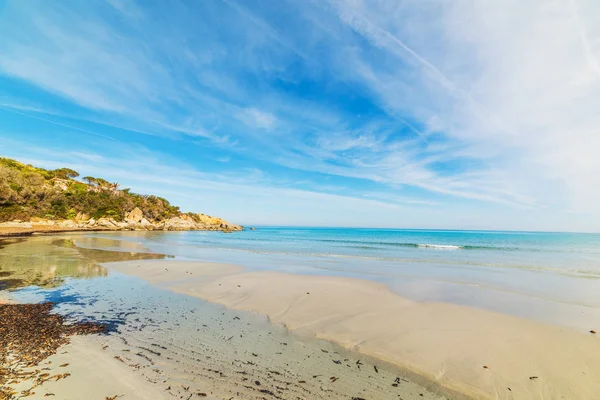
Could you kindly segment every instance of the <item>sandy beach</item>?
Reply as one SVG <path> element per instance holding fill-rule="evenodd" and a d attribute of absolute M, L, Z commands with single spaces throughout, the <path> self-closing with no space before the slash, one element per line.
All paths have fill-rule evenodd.
<path fill-rule="evenodd" d="M 139 240 L 119 242 L 109 237 L 71 238 L 65 236 L 7 241 L 2 250 L 3 280 L 20 279 L 15 292 L 0 291 L 0 303 L 57 301 L 57 313 L 68 316 L 70 323 L 91 319 L 116 325 L 109 335 L 72 336 L 71 341 L 37 366 L 36 376 L 47 372 L 51 377 L 68 374 L 68 379 L 45 379 L 42 385 L 36 385 L 35 377 L 11 386 L 14 390 L 25 391 L 34 386 L 33 398 L 46 398 L 46 394 L 68 399 L 122 396 L 135 399 L 206 394 L 205 398 L 259 398 L 265 392 L 282 398 L 357 399 L 443 399 L 595 399 L 600 389 L 600 340 L 592 323 L 586 330 L 550 324 L 471 306 L 435 301 L 415 301 L 381 283 L 357 278 L 302 274 L 269 270 L 257 271 L 230 263 L 173 260 L 153 253 Z M 81 241 L 92 248 L 78 247 Z"/>
<path fill-rule="evenodd" d="M 138 277 L 174 291 L 194 296 L 235 309 L 251 311 L 268 316 L 272 322 L 282 324 L 295 333 L 330 340 L 343 346 L 394 364 L 421 377 L 421 384 L 434 384 L 477 398 L 488 399 L 553 399 L 564 398 L 593 399 L 600 390 L 600 338 L 593 334 L 544 324 L 475 308 L 435 302 L 419 303 L 401 297 L 391 292 L 383 285 L 357 279 L 299 275 L 271 272 L 245 272 L 241 267 L 211 263 L 167 261 L 133 261 L 105 264 L 109 269 Z"/>
<path fill-rule="evenodd" d="M 4 325 L 0 327 L 0 399 L 8 400 L 26 397 L 37 398 L 53 397 L 68 400 L 76 400 L 84 398 L 98 398 L 113 399 L 126 396 L 131 399 L 161 399 L 166 398 L 163 392 L 147 382 L 143 375 L 137 374 L 118 357 L 114 357 L 108 349 L 119 344 L 117 337 L 104 334 L 107 330 L 101 325 L 89 324 L 73 324 L 65 325 L 63 317 L 48 312 L 54 307 L 50 303 L 36 304 L 21 304 L 12 299 L 7 293 L 0 293 L 0 312 Z"/>
<path fill-rule="evenodd" d="M 332 342 L 294 335 L 287 329 L 256 313 L 235 310 L 163 287 L 164 283 L 196 281 L 208 284 L 227 275 L 239 274 L 243 270 L 236 265 L 193 263 L 150 264 L 161 269 L 147 269 L 143 279 L 114 271 L 108 272 L 100 263 L 113 262 L 120 267 L 145 268 L 141 261 L 156 256 L 151 253 L 119 252 L 78 248 L 69 239 L 36 237 L 27 239 L 6 241 L 1 249 L 0 284 L 22 277 L 12 289 L 0 290 L 0 303 L 12 303 L 15 307 L 2 311 L 12 319 L 4 326 L 2 354 L 11 373 L 5 376 L 3 392 L 10 399 L 25 395 L 33 399 L 52 397 L 64 399 L 98 398 L 103 399 L 127 398 L 140 399 L 180 398 L 237 399 L 411 399 L 438 400 L 463 398 L 426 382 L 378 358 L 347 350 Z M 79 336 L 70 326 L 87 322 L 107 327 L 101 331 L 84 330 L 86 336 Z M 126 249 L 138 251 L 144 249 L 132 242 Z M 104 245 L 114 244 L 103 240 Z"/>
<path fill-rule="evenodd" d="M 122 398 L 138 400 L 153 399 L 159 400 L 168 398 L 166 394 L 152 385 L 141 375 L 136 373 L 128 366 L 118 360 L 109 352 L 103 350 L 110 339 L 96 336 L 76 336 L 71 339 L 71 343 L 61 347 L 58 353 L 48 358 L 35 368 L 44 369 L 51 375 L 67 373 L 69 380 L 49 380 L 42 385 L 34 389 L 31 398 L 52 398 L 68 400 L 118 398 Z M 34 383 L 30 380 L 26 380 L 13 387 L 19 392 L 28 388 Z"/>

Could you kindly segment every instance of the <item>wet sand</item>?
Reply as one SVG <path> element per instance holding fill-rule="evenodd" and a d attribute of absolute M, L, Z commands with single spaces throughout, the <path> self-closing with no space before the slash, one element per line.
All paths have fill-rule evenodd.
<path fill-rule="evenodd" d="M 128 290 L 108 294 L 113 303 L 105 305 L 128 315 L 116 331 L 108 335 L 81 337 L 73 337 L 70 344 L 60 347 L 55 355 L 43 361 L 32 370 L 34 378 L 13 386 L 18 393 L 35 386 L 28 397 L 34 399 L 53 397 L 62 399 L 107 398 L 159 399 L 164 398 L 191 399 L 196 398 L 219 399 L 365 399 L 444 400 L 443 396 L 431 392 L 408 380 L 390 365 L 346 351 L 330 342 L 313 340 L 298 340 L 286 330 L 269 323 L 265 318 L 242 311 L 235 311 L 188 296 L 174 293 L 149 286 L 139 279 L 119 274 L 109 278 L 98 278 L 108 282 L 95 290 L 106 293 L 107 288 L 121 285 Z M 40 385 L 34 379 L 41 374 L 48 374 Z M 93 313 L 105 314 L 107 307 L 102 306 Z M 130 289 L 140 297 L 127 295 Z M 72 310 L 81 308 L 76 305 L 67 306 Z M 104 302 L 93 293 L 92 298 Z"/>
<path fill-rule="evenodd" d="M 512 399 L 559 398 L 595 399 L 600 391 L 600 338 L 589 332 L 581 332 L 475 308 L 435 302 L 419 303 L 398 296 L 383 285 L 358 279 L 312 276 L 267 272 L 246 272 L 240 267 L 212 263 L 165 261 L 133 261 L 106 264 L 110 269 L 138 277 L 174 291 L 194 296 L 235 309 L 251 311 L 261 314 L 299 334 L 329 340 L 345 347 L 391 363 L 421 376 L 425 385 L 429 381 L 476 398 Z M 590 325 L 590 330 L 599 329 Z"/>
<path fill-rule="evenodd" d="M 109 251 L 80 248 L 75 245 L 74 239 L 82 236 L 80 234 L 56 235 L 44 235 L 25 238 L 14 238 L 0 239 L 0 297 L 3 290 L 13 290 L 30 286 L 49 287 L 59 287 L 67 278 L 89 278 L 107 275 L 106 269 L 100 266 L 101 262 L 127 261 L 141 259 L 162 259 L 167 256 L 159 254 L 152 254 L 142 247 L 133 243 L 120 252 Z M 104 245 L 108 245 L 112 242 L 100 241 Z"/>
<path fill-rule="evenodd" d="M 33 394 L 27 398 L 34 399 L 51 398 L 68 400 L 120 398 L 138 400 L 155 399 L 159 400 L 168 398 L 165 393 L 147 382 L 140 374 L 136 374 L 131 368 L 116 359 L 109 352 L 102 350 L 108 338 L 102 337 L 78 336 L 72 338 L 70 343 L 60 348 L 57 354 L 50 357 L 35 368 L 44 371 L 50 375 L 63 374 L 70 374 L 63 380 L 52 379 L 33 389 Z M 35 380 L 24 380 L 20 384 L 12 386 L 18 393 L 32 386 Z"/>
<path fill-rule="evenodd" d="M 63 347 L 71 342 L 72 335 L 104 334 L 108 332 L 108 326 L 103 324 L 91 322 L 79 322 L 66 324 L 63 316 L 52 312 L 55 304 L 50 302 L 31 304 L 21 304 L 13 302 L 0 301 L 0 366 L 0 399 L 8 400 L 33 396 L 41 390 L 42 386 L 68 378 L 71 374 L 64 369 L 70 364 L 60 364 L 58 369 L 54 368 L 42 367 L 42 363 L 48 363 L 47 358 L 56 354 Z"/>
<path fill-rule="evenodd" d="M 104 324 L 110 328 L 109 335 L 73 336 L 70 344 L 60 343 L 61 347 L 52 346 L 53 355 L 40 361 L 32 370 L 21 368 L 18 377 L 10 383 L 17 397 L 27 394 L 30 399 L 58 398 L 63 399 L 97 398 L 102 399 L 128 398 L 225 399 L 293 399 L 444 400 L 442 393 L 419 385 L 392 365 L 342 348 L 328 341 L 312 339 L 301 340 L 284 328 L 255 313 L 234 310 L 190 296 L 160 288 L 161 275 L 156 273 L 155 284 L 150 284 L 139 278 L 105 270 L 96 262 L 122 260 L 125 255 L 134 263 L 143 261 L 127 253 L 72 248 L 69 242 L 33 238 L 9 243 L 0 249 L 0 270 L 6 274 L 2 279 L 17 275 L 30 282 L 28 277 L 55 272 L 66 264 L 71 264 L 71 268 L 54 275 L 60 284 L 18 286 L 10 290 L 0 290 L 0 298 L 31 306 L 50 301 L 56 303 L 53 313 L 62 316 L 67 324 L 88 321 Z M 213 268 L 203 268 L 204 276 L 199 279 L 208 282 L 220 276 L 226 267 L 230 274 L 238 271 L 238 267 L 218 265 Z M 30 337 L 26 335 L 12 335 L 18 338 Z M 162 274 L 169 273 L 168 268 L 163 268 Z"/>

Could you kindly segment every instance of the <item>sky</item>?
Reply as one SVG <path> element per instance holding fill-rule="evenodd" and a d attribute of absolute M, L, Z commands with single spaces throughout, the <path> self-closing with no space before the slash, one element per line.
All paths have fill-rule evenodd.
<path fill-rule="evenodd" d="M 135 192 L 162 195 L 186 211 L 202 212 L 245 225 L 275 225 L 569 231 L 600 231 L 600 23 L 600 4 L 595 0 L 411 1 L 397 0 L 243 0 L 86 0 L 0 0 L 0 155 L 47 168 L 70 167 L 85 175 L 100 176 Z"/>

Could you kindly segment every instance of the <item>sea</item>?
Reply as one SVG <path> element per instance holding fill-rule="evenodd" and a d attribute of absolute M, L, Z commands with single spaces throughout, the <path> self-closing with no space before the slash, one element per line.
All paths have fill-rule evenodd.
<path fill-rule="evenodd" d="M 435 301 L 455 303 L 582 329 L 589 326 L 590 318 L 600 319 L 600 234 L 489 231 L 338 228 L 283 227 L 258 227 L 254 230 L 230 233 L 193 231 L 169 232 L 94 233 L 76 241 L 79 246 L 125 251 L 135 244 L 149 252 L 165 254 L 181 259 L 231 263 L 241 265 L 251 270 L 265 270 L 289 273 L 351 277 L 383 283 L 400 295 L 418 301 Z"/>

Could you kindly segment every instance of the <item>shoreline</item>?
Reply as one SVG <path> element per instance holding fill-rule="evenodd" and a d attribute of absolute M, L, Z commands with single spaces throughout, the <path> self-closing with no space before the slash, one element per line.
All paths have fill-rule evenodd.
<path fill-rule="evenodd" d="M 125 232 L 130 230 L 119 227 L 112 228 L 100 227 L 81 228 L 63 227 L 59 227 L 52 225 L 34 225 L 30 228 L 26 227 L 0 227 L 0 240 L 5 239 L 23 237 L 28 237 L 36 235 L 47 235 L 59 233 L 77 233 L 100 232 Z M 214 229 L 182 229 L 178 231 L 214 231 Z M 233 232 L 229 230 L 223 229 L 219 231 L 227 233 Z M 140 230 L 138 231 L 148 231 L 146 230 Z"/>
<path fill-rule="evenodd" d="M 123 281 L 126 298 L 131 290 L 145 292 L 143 303 L 158 303 L 151 306 L 151 314 L 145 314 L 137 302 L 129 303 L 123 298 L 115 300 L 116 315 L 133 311 L 140 313 L 109 335 L 78 337 L 70 344 L 59 348 L 56 354 L 39 364 L 44 379 L 43 384 L 35 387 L 34 399 L 49 396 L 70 400 L 96 397 L 113 399 L 124 394 L 126 398 L 191 398 L 225 399 L 244 398 L 352 399 L 410 399 L 443 400 L 441 392 L 433 391 L 417 383 L 395 366 L 355 352 L 351 352 L 332 342 L 313 339 L 301 340 L 284 328 L 270 323 L 267 318 L 248 312 L 230 310 L 223 306 L 149 285 L 141 279 L 115 273 L 110 279 L 114 284 L 104 285 L 103 291 Z M 15 390 L 20 391 L 36 386 L 37 381 L 20 381 Z M 459 395 L 450 398 L 467 400 Z M 175 308 L 178 314 L 171 317 Z"/>
<path fill-rule="evenodd" d="M 394 365 L 448 390 L 476 398 L 495 398 L 502 399 L 542 397 L 547 398 L 592 398 L 600 389 L 600 340 L 593 335 L 475 308 L 435 302 L 420 303 L 400 297 L 383 285 L 359 279 L 301 275 L 270 272 L 245 272 L 243 268 L 234 265 L 185 261 L 155 261 L 114 262 L 105 265 L 108 269 L 135 276 L 166 289 L 193 296 L 234 309 L 258 313 L 302 336 L 328 340 L 347 348 Z"/>
<path fill-rule="evenodd" d="M 34 235 L 42 235 L 58 233 L 66 233 L 89 232 L 109 232 L 116 231 L 106 228 L 92 228 L 88 229 L 78 228 L 77 229 L 71 228 L 63 228 L 51 226 L 35 226 L 31 228 L 15 227 L 0 227 L 0 240 L 2 239 L 18 237 L 28 237 Z"/>

